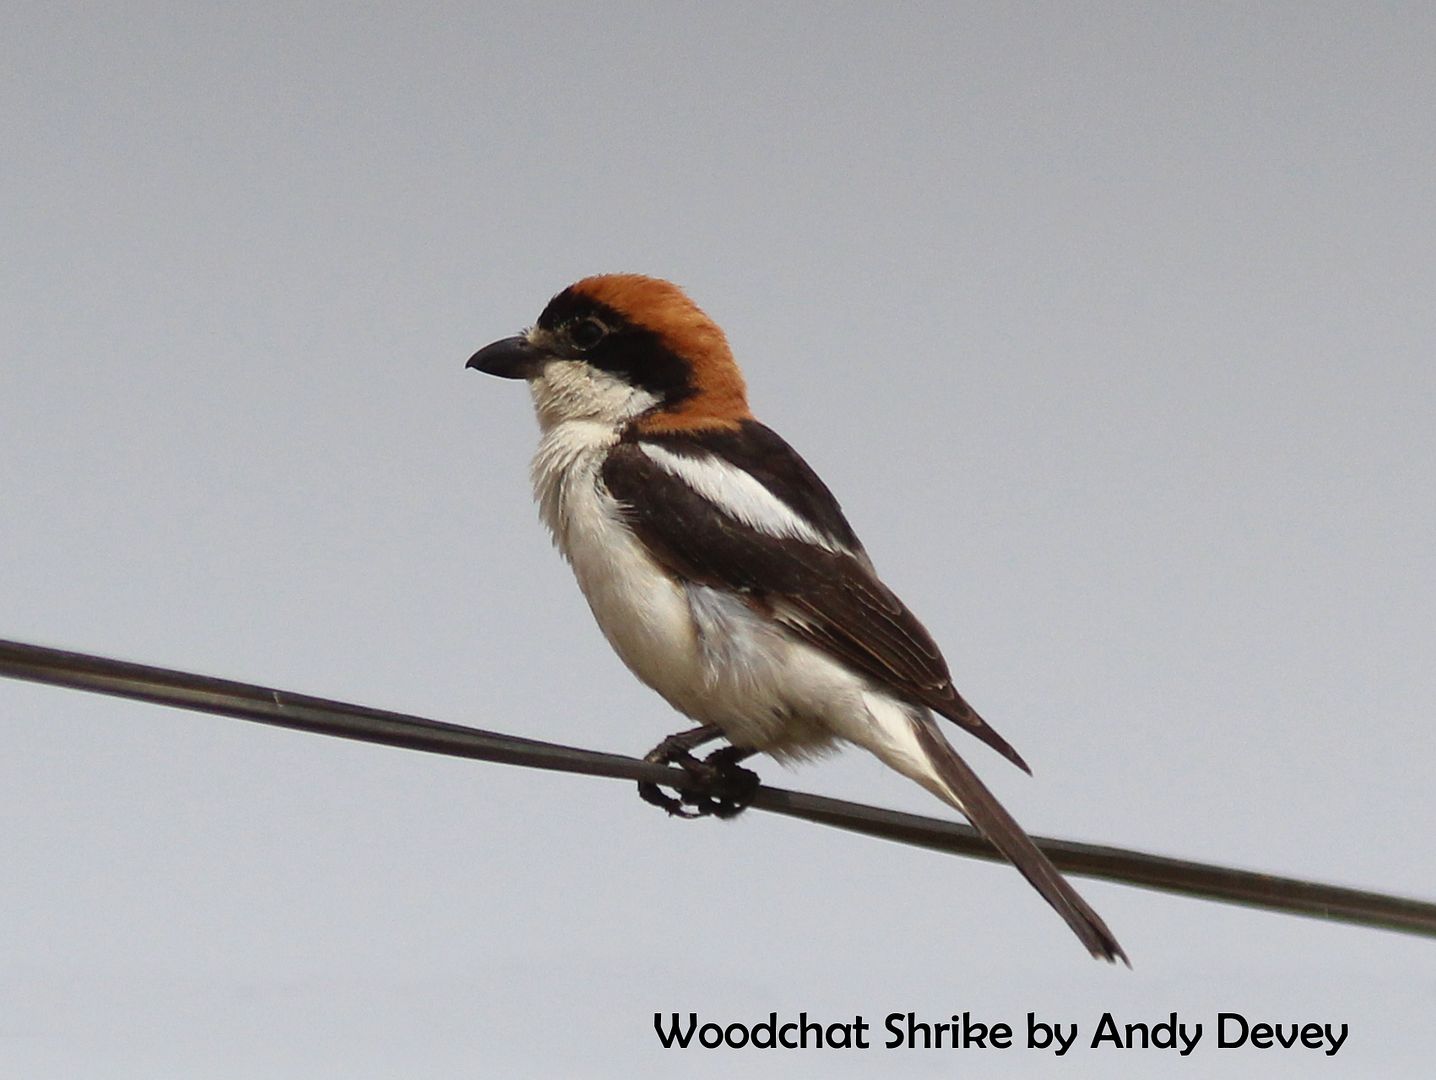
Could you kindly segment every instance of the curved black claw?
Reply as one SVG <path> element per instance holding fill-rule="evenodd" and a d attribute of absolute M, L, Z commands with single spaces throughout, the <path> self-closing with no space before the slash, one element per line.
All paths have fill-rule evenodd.
<path fill-rule="evenodd" d="M 728 819 L 736 816 L 749 806 L 760 784 L 760 778 L 756 773 L 737 764 L 752 754 L 752 750 L 727 745 L 708 755 L 703 764 L 713 771 L 707 795 L 712 804 L 711 814 L 720 818 Z"/>
<path fill-rule="evenodd" d="M 669 815 L 689 819 L 707 816 L 708 811 L 699 809 L 695 795 L 683 792 L 679 798 L 665 794 L 658 785 L 650 782 L 640 781 L 637 785 L 639 795 L 645 801 L 666 811 Z M 689 809 L 686 803 L 693 802 L 695 809 Z"/>
<path fill-rule="evenodd" d="M 656 764 L 675 764 L 702 782 L 702 788 L 668 795 L 656 783 L 641 781 L 637 784 L 639 795 L 644 801 L 664 809 L 668 814 L 686 819 L 714 816 L 723 819 L 733 818 L 748 806 L 760 783 L 758 775 L 736 764 L 754 752 L 730 746 L 721 748 L 700 761 L 690 752 L 692 747 L 707 739 L 697 737 L 707 729 L 699 729 L 666 738 L 644 758 Z"/>

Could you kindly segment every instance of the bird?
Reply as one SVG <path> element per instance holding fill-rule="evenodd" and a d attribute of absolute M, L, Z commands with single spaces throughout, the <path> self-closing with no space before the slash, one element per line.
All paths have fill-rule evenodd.
<path fill-rule="evenodd" d="M 693 811 L 641 784 L 641 794 L 673 812 L 730 815 L 741 809 L 756 778 L 736 763 L 757 752 L 787 763 L 812 758 L 845 744 L 861 747 L 962 814 L 1018 869 L 1096 958 L 1131 965 L 1114 935 L 948 742 L 936 718 L 948 720 L 1029 773 L 1025 760 L 958 694 L 943 655 L 927 630 L 883 581 L 829 488 L 787 441 L 754 417 L 744 379 L 723 331 L 675 283 L 641 274 L 611 273 L 585 277 L 554 295 L 531 328 L 478 349 L 465 365 L 496 377 L 527 381 L 540 432 L 530 474 L 540 517 L 572 570 L 604 637 L 635 676 L 698 726 L 660 742 L 648 759 L 679 764 L 713 780 L 718 796 L 693 800 Z M 718 737 L 729 745 L 701 762 L 690 751 Z"/>

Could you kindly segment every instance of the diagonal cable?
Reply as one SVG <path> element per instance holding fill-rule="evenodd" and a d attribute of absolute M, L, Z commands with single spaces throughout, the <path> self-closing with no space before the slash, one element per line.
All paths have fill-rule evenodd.
<path fill-rule="evenodd" d="M 655 783 L 685 792 L 701 788 L 701 783 L 684 771 L 624 756 L 565 746 L 244 683 L 0 639 L 0 675 L 38 683 L 84 690 L 304 731 L 427 752 L 540 769 Z M 1436 938 L 1436 903 L 1167 857 L 1121 848 L 1038 837 L 1032 838 L 1062 871 L 1180 894 Z M 996 861 L 1005 860 L 970 826 L 764 785 L 757 789 L 752 808 L 939 851 Z"/>

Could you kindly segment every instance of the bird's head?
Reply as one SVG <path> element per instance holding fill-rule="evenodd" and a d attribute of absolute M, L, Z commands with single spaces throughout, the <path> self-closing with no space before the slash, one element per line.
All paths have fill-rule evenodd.
<path fill-rule="evenodd" d="M 587 420 L 622 427 L 632 423 L 649 432 L 731 428 L 750 416 L 744 382 L 721 329 L 673 283 L 641 275 L 611 274 L 585 278 L 554 296 L 530 330 L 495 342 L 478 351 L 466 365 L 491 375 L 528 380 L 541 424 L 545 429 L 567 420 Z"/>

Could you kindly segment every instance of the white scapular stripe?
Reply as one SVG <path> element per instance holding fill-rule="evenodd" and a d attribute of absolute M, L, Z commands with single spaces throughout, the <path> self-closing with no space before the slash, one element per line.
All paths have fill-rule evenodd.
<path fill-rule="evenodd" d="M 835 551 L 847 551 L 846 547 L 808 522 L 749 473 L 718 456 L 708 454 L 698 457 L 675 453 L 659 445 L 640 441 L 638 446 L 660 468 L 683 481 L 717 508 L 743 524 L 777 538 L 795 539 Z"/>

